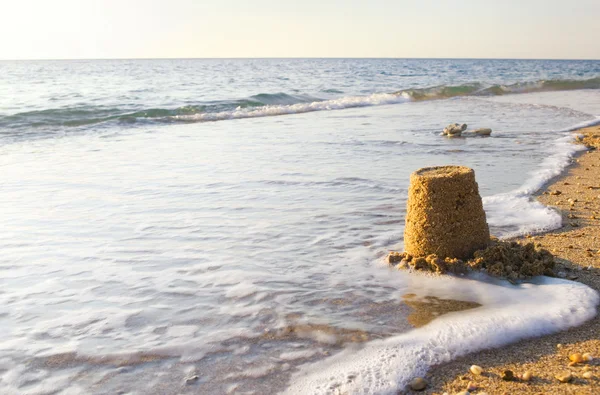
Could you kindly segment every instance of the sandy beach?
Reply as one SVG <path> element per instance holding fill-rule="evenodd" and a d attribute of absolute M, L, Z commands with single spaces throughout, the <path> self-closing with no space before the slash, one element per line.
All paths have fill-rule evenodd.
<path fill-rule="evenodd" d="M 568 331 L 524 341 L 499 349 L 488 350 L 464 357 L 446 364 L 432 368 L 426 378 L 431 385 L 425 392 L 431 394 L 458 393 L 466 390 L 470 382 L 478 388 L 470 393 L 507 394 L 521 393 L 542 394 L 600 394 L 600 316 L 590 322 Z M 600 127 L 596 126 L 578 130 L 585 137 L 579 141 L 591 148 L 577 157 L 562 175 L 552 180 L 537 196 L 539 201 L 560 211 L 563 218 L 563 227 L 552 232 L 522 238 L 517 241 L 532 241 L 553 252 L 562 268 L 560 275 L 571 280 L 578 281 L 600 291 L 600 154 Z M 591 363 L 569 366 L 569 355 L 577 352 L 592 354 L 595 358 Z M 518 381 L 505 381 L 500 378 L 507 369 L 518 375 L 528 371 L 534 375 L 529 382 Z M 570 383 L 560 383 L 554 376 L 561 373 L 570 373 L 573 378 Z M 484 374 L 475 377 L 469 370 L 470 365 L 478 365 L 484 368 Z M 583 377 L 584 370 L 590 370 L 594 376 L 588 379 Z"/>

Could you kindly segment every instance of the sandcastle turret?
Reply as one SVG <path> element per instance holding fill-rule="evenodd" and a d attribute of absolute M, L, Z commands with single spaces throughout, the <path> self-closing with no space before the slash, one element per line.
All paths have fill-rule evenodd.
<path fill-rule="evenodd" d="M 465 259 L 471 257 L 475 251 L 486 247 L 490 241 L 490 234 L 473 169 L 461 166 L 424 167 L 411 174 L 404 237 L 405 252 L 416 257 L 423 257 L 433 254 L 442 257 Z"/>

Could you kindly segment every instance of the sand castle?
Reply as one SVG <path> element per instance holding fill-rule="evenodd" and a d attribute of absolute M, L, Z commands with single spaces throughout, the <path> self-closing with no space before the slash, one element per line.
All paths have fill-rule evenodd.
<path fill-rule="evenodd" d="M 405 251 L 414 256 L 424 256 L 435 254 L 445 257 L 464 259 L 469 258 L 475 251 L 486 247 L 490 240 L 490 235 L 482 202 L 475 179 L 475 174 L 472 169 L 460 166 L 425 167 L 410 175 L 410 182 L 405 231 L 404 233 Z"/>
<path fill-rule="evenodd" d="M 388 256 L 388 262 L 401 268 L 430 271 L 438 273 L 454 272 L 463 273 L 473 270 L 481 270 L 493 275 L 507 278 L 512 281 L 538 275 L 554 275 L 554 258 L 548 251 L 538 248 L 532 243 L 524 245 L 514 242 L 504 242 L 490 237 L 490 233 L 473 169 L 461 166 L 424 167 L 411 174 L 404 237 L 405 253 L 392 252 Z"/>

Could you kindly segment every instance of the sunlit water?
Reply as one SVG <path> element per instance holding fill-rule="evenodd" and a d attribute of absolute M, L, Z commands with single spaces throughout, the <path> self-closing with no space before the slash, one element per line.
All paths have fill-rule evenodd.
<path fill-rule="evenodd" d="M 594 80 L 600 73 L 600 62 L 439 61 L 315 60 L 280 61 L 186 61 L 16 62 L 0 63 L 6 72 L 0 84 L 12 93 L 0 99 L 0 363 L 0 392 L 9 394 L 82 393 L 269 393 L 310 391 L 334 393 L 347 384 L 349 393 L 390 392 L 416 371 L 399 369 L 382 378 L 330 382 L 297 376 L 311 366 L 341 366 L 330 376 L 372 377 L 360 367 L 328 363 L 332 355 L 352 355 L 359 347 L 366 356 L 379 339 L 391 339 L 391 348 L 431 355 L 419 368 L 457 356 L 455 340 L 467 335 L 459 324 L 467 317 L 471 330 L 481 322 L 489 342 L 474 342 L 479 348 L 502 344 L 489 332 L 495 307 L 509 305 L 502 320 L 516 323 L 505 330 L 511 340 L 566 328 L 590 318 L 598 299 L 595 293 L 568 282 L 517 287 L 502 283 L 491 285 L 467 279 L 425 278 L 387 269 L 382 258 L 389 250 L 401 248 L 409 173 L 423 166 L 457 164 L 474 167 L 493 234 L 506 236 L 561 226 L 558 214 L 531 201 L 530 194 L 563 168 L 578 148 L 570 143 L 572 127 L 596 122 L 600 113 L 600 89 L 570 90 L 496 96 L 471 94 L 441 100 L 413 101 L 407 98 L 376 100 L 369 95 L 442 85 L 515 83 L 550 78 Z M 448 316 L 459 330 L 443 342 L 433 323 L 414 332 L 406 317 L 413 311 L 401 301 L 407 293 L 476 302 L 483 307 Z M 536 294 L 557 311 L 572 311 L 573 305 L 561 294 L 576 295 L 585 309 L 575 311 L 572 321 L 560 323 L 534 304 L 510 308 L 526 295 Z M 495 130 L 490 138 L 447 139 L 438 134 L 451 121 Z M 224 116 L 217 122 L 204 122 L 204 114 L 241 111 L 232 106 L 259 94 L 265 103 L 249 106 L 264 113 L 259 118 Z M 321 108 L 310 103 L 316 98 L 345 104 Z M 409 336 L 432 336 L 439 342 L 421 344 Z M 393 354 L 387 351 L 378 368 L 389 369 Z M 313 112 L 293 111 L 297 104 L 317 107 Z M 182 121 L 177 108 L 195 107 Z M 126 115 L 161 108 L 150 117 Z M 516 314 L 530 313 L 529 322 Z M 360 106 L 345 105 L 361 99 Z"/>

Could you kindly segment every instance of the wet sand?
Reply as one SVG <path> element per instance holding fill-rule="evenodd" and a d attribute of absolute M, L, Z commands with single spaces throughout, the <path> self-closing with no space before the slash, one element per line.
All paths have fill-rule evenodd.
<path fill-rule="evenodd" d="M 419 393 L 438 394 L 453 394 L 465 391 L 470 380 L 479 388 L 471 393 L 504 394 L 524 393 L 531 394 L 600 394 L 600 315 L 584 325 L 565 332 L 523 341 L 506 347 L 479 352 L 431 369 L 426 377 L 430 384 L 427 390 Z M 559 210 L 563 217 L 563 228 L 549 233 L 522 238 L 518 241 L 532 241 L 551 251 L 563 267 L 561 277 L 581 282 L 600 291 L 600 149 L 600 132 L 600 126 L 579 130 L 587 137 L 579 142 L 585 144 L 592 149 L 582 153 L 562 175 L 553 180 L 537 197 L 543 203 Z M 589 365 L 593 374 L 591 379 L 583 378 L 585 364 L 569 366 L 569 354 L 590 352 L 595 358 Z M 517 375 L 529 371 L 534 375 L 530 382 L 514 381 L 504 381 L 500 378 L 505 370 L 511 370 Z M 570 372 L 574 379 L 569 383 L 561 383 L 553 376 L 562 372 Z M 469 367 L 474 364 L 481 366 L 486 373 L 477 377 L 469 372 Z"/>

